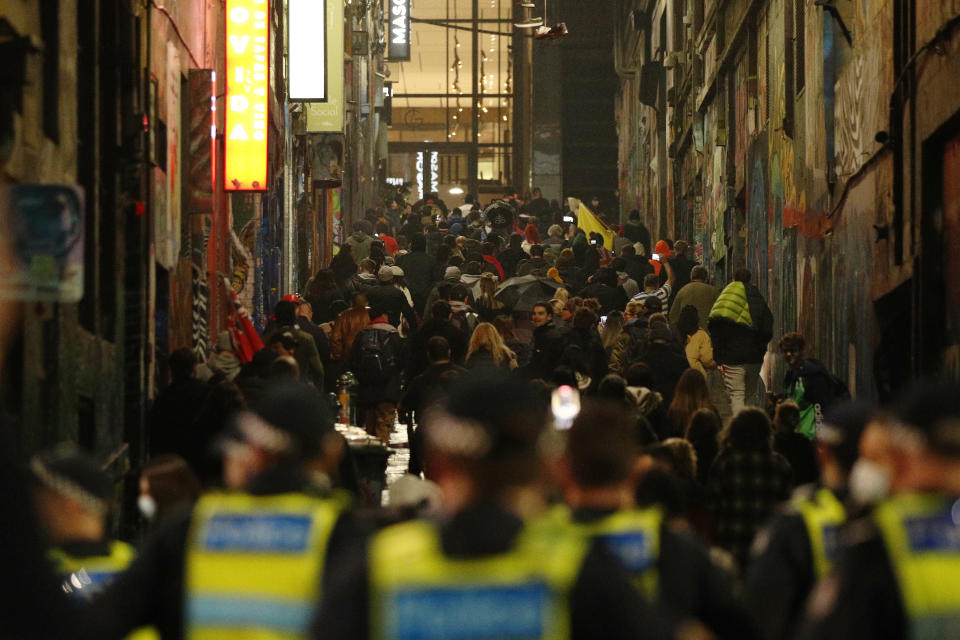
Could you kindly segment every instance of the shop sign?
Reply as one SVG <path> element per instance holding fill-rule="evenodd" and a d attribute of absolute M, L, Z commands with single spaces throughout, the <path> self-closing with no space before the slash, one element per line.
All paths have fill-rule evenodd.
<path fill-rule="evenodd" d="M 327 93 L 326 4 L 325 0 L 288 0 L 289 58 L 289 95 L 291 101 L 327 101 Z"/>
<path fill-rule="evenodd" d="M 262 191 L 267 189 L 267 147 L 269 68 L 269 0 L 226 0 L 226 96 L 225 191 Z"/>
<path fill-rule="evenodd" d="M 390 0 L 389 21 L 388 60 L 393 61 L 410 61 L 410 22 L 411 0 Z"/>

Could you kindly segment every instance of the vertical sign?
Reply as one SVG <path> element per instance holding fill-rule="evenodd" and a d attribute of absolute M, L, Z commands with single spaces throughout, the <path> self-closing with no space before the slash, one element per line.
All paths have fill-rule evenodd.
<path fill-rule="evenodd" d="M 342 133 L 344 128 L 343 92 L 344 86 L 344 3 L 339 0 L 326 1 L 326 25 L 327 99 L 324 103 L 313 102 L 305 105 L 307 132 L 333 132 Z"/>
<path fill-rule="evenodd" d="M 410 61 L 410 20 L 411 0 L 390 0 L 390 9 L 388 35 L 388 60 L 393 61 Z"/>
<path fill-rule="evenodd" d="M 424 199 L 429 193 L 439 193 L 439 152 L 435 151 L 421 152 L 416 153 L 415 170 L 415 179 L 420 200 Z"/>
<path fill-rule="evenodd" d="M 224 188 L 228 191 L 253 190 L 261 191 L 267 188 L 267 142 L 269 67 L 269 11 L 268 0 L 226 0 L 226 135 Z"/>
<path fill-rule="evenodd" d="M 291 101 L 327 101 L 326 0 L 288 0 L 289 58 L 289 96 Z"/>

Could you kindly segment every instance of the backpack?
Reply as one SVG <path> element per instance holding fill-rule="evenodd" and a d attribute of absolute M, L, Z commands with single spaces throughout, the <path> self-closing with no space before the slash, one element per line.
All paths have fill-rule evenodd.
<path fill-rule="evenodd" d="M 643 360 L 648 343 L 649 328 L 646 324 L 641 325 L 636 323 L 624 327 L 629 339 L 626 349 L 623 361 L 623 365 L 624 371 L 629 365 Z"/>
<path fill-rule="evenodd" d="M 848 388 L 846 382 L 831 372 L 828 372 L 828 385 L 834 403 L 848 401 L 852 398 Z"/>
<path fill-rule="evenodd" d="M 356 337 L 358 345 L 358 354 L 355 373 L 362 385 L 377 385 L 386 383 L 397 374 L 398 356 L 396 352 L 394 341 L 390 339 L 392 334 L 383 330 L 362 330 Z"/>

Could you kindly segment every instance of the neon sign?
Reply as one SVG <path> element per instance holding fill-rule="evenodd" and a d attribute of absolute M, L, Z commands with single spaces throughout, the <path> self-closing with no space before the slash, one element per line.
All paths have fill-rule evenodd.
<path fill-rule="evenodd" d="M 410 22 L 411 0 L 390 0 L 389 36 L 388 49 L 388 58 L 392 61 L 405 61 L 410 60 Z"/>
<path fill-rule="evenodd" d="M 226 0 L 226 100 L 225 191 L 267 190 L 267 137 L 269 70 L 269 0 Z"/>

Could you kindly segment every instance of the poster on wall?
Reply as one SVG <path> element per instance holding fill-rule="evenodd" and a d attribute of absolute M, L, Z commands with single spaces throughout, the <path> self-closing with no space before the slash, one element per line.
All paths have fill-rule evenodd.
<path fill-rule="evenodd" d="M 18 184 L 0 190 L 0 230 L 11 242 L 4 260 L 0 260 L 0 299 L 30 301 L 61 302 L 80 302 L 84 292 L 84 194 L 81 187 L 73 185 Z"/>

